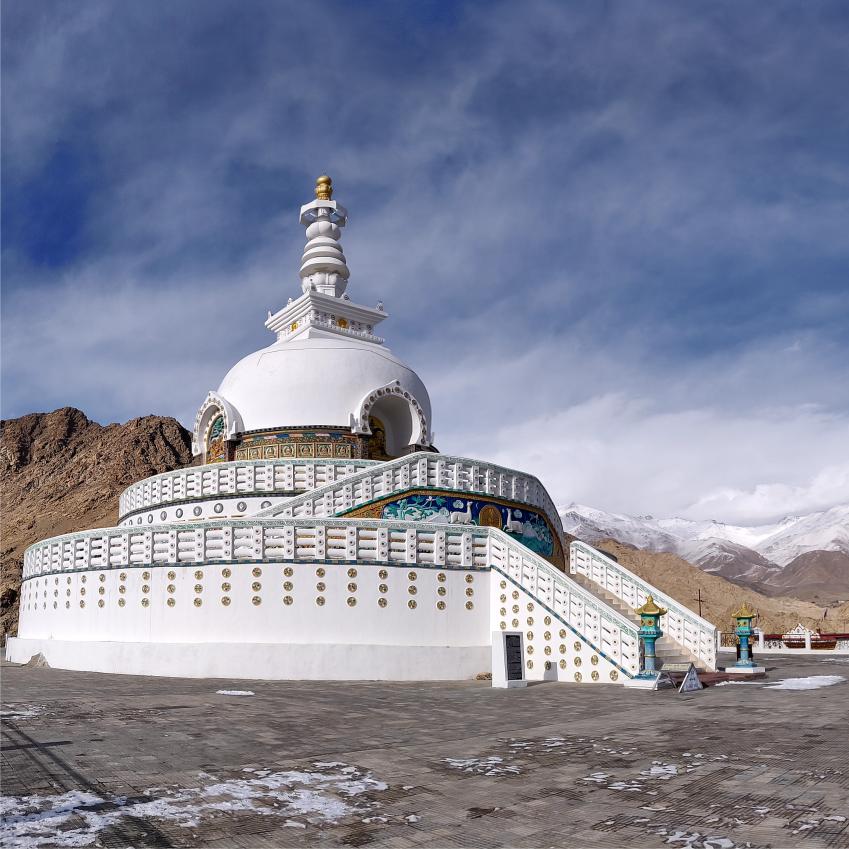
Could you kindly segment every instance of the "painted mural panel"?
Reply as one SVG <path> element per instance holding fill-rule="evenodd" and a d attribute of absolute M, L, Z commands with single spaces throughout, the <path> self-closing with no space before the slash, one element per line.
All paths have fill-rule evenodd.
<path fill-rule="evenodd" d="M 510 507 L 472 498 L 435 494 L 412 494 L 383 505 L 380 518 L 410 521 L 455 524 L 473 524 L 500 528 L 533 551 L 545 557 L 553 557 L 555 550 L 553 535 L 544 517 L 530 510 Z"/>

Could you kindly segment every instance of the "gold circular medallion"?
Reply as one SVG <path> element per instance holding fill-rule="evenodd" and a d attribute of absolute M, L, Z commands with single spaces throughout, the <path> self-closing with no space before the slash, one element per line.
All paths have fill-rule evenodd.
<path fill-rule="evenodd" d="M 283 601 L 286 606 L 293 604 L 293 598 L 288 595 L 283 598 Z"/>
<path fill-rule="evenodd" d="M 253 592 L 257 592 L 261 591 L 262 586 L 260 582 L 253 582 L 251 586 Z"/>
<path fill-rule="evenodd" d="M 195 571 L 194 576 L 196 580 L 202 580 L 204 575 L 204 574 L 202 570 L 199 570 Z"/>
<path fill-rule="evenodd" d="M 316 599 L 316 603 L 318 606 L 322 606 L 325 604 L 325 600 L 323 596 L 318 596 Z"/>
<path fill-rule="evenodd" d="M 387 605 L 387 599 L 383 597 L 379 597 L 377 601 L 378 605 L 382 608 L 385 608 Z"/>
<path fill-rule="evenodd" d="M 442 610 L 446 609 L 446 604 L 445 602 L 441 600 L 437 602 L 437 609 Z"/>
<path fill-rule="evenodd" d="M 221 573 L 223 578 L 230 578 L 232 574 L 231 569 L 227 568 L 223 568 Z"/>
<path fill-rule="evenodd" d="M 356 605 L 357 601 L 355 597 L 352 596 L 347 598 L 347 602 L 348 606 L 352 607 Z"/>
<path fill-rule="evenodd" d="M 223 596 L 221 599 L 221 604 L 225 606 L 229 606 L 231 602 L 231 598 L 227 596 Z"/>
<path fill-rule="evenodd" d="M 261 577 L 262 573 L 262 569 L 258 567 L 256 567 L 252 569 L 252 576 L 255 577 Z"/>
<path fill-rule="evenodd" d="M 472 601 L 468 601 L 464 604 L 467 610 L 471 610 L 475 607 Z"/>
<path fill-rule="evenodd" d="M 348 577 L 353 579 L 357 577 L 357 570 L 354 568 L 350 568 L 347 573 Z"/>

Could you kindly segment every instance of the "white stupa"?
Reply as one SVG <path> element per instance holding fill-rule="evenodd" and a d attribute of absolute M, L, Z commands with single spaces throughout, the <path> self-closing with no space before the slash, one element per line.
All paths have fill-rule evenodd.
<path fill-rule="evenodd" d="M 633 612 L 651 595 L 664 609 L 658 662 L 689 661 L 715 669 L 715 627 L 598 551 L 576 541 L 565 552 L 560 519 L 550 496 L 536 477 L 479 460 L 439 454 L 433 446 L 430 398 L 419 376 L 387 349 L 375 329 L 387 317 L 382 307 L 356 304 L 347 295 L 349 271 L 340 241 L 348 212 L 334 200 L 329 176 L 317 180 L 316 199 L 299 210 L 308 237 L 300 270 L 301 294 L 265 321 L 277 341 L 241 359 L 207 397 L 197 413 L 193 441 L 196 465 L 133 483 L 119 498 L 119 526 L 54 537 L 29 547 L 25 555 L 18 636 L 7 641 L 7 658 L 21 663 L 41 652 L 51 666 L 122 673 L 245 678 L 404 679 L 468 678 L 492 670 L 494 682 L 538 678 L 584 683 L 628 683 L 640 673 L 639 616 Z"/>

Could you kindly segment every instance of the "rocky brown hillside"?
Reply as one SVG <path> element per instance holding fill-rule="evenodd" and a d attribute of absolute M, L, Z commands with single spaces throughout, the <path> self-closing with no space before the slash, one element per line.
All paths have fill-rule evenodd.
<path fill-rule="evenodd" d="M 613 556 L 624 566 L 693 610 L 698 611 L 698 596 L 701 591 L 703 617 L 724 631 L 732 629 L 732 613 L 746 600 L 760 615 L 757 625 L 769 633 L 783 633 L 801 622 L 809 628 L 818 628 L 824 632 L 849 630 L 849 604 L 828 609 L 824 620 L 824 606 L 789 597 L 767 596 L 741 586 L 716 575 L 708 574 L 672 553 L 658 553 L 640 549 L 612 540 L 607 540 L 593 544 L 599 549 Z"/>
<path fill-rule="evenodd" d="M 0 496 L 2 500 L 2 544 L 0 548 L 0 634 L 15 633 L 17 627 L 19 586 L 23 551 L 28 545 L 46 537 L 72 531 L 116 524 L 118 496 L 125 487 L 142 478 L 189 464 L 191 460 L 191 434 L 173 418 L 146 416 L 121 424 L 101 425 L 88 419 L 80 410 L 68 407 L 49 413 L 36 413 L 0 422 Z"/>

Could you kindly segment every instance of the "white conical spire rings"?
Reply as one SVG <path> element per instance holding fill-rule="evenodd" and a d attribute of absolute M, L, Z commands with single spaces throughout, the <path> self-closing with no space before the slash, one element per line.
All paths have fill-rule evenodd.
<path fill-rule="evenodd" d="M 322 175 L 316 181 L 316 200 L 301 208 L 300 221 L 306 227 L 307 243 L 304 250 L 300 272 L 303 292 L 316 291 L 337 297 L 344 295 L 350 273 L 340 244 L 341 232 L 347 221 L 347 210 L 332 199 L 332 182 L 330 177 Z"/>

